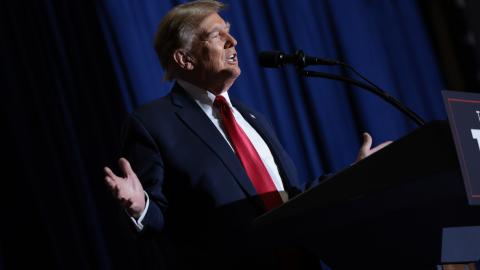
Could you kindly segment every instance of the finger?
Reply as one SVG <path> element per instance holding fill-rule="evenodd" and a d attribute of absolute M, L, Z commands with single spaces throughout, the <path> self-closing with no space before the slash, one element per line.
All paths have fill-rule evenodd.
<path fill-rule="evenodd" d="M 393 142 L 394 141 L 388 141 L 384 142 L 377 146 L 373 148 L 372 149 L 373 152 L 375 152 L 387 146 Z"/>
<path fill-rule="evenodd" d="M 125 176 L 133 175 L 134 173 L 128 160 L 122 157 L 122 158 L 119 159 L 119 165 L 121 169 Z"/>
<path fill-rule="evenodd" d="M 124 205 L 126 208 L 130 208 L 132 206 L 133 202 L 130 200 L 125 200 Z"/>
<path fill-rule="evenodd" d="M 113 171 L 108 167 L 104 167 L 104 172 L 106 175 L 107 176 L 113 179 L 113 180 L 117 180 L 115 179 L 119 178 L 116 174 L 115 176 L 115 172 L 114 174 Z"/>
<path fill-rule="evenodd" d="M 363 143 L 361 147 L 361 148 L 363 151 L 367 151 L 370 150 L 372 143 L 372 138 L 369 133 L 365 132 L 363 134 Z"/>
<path fill-rule="evenodd" d="M 104 179 L 108 186 L 112 189 L 114 189 L 116 187 L 116 183 L 115 180 L 108 176 L 104 176 L 106 177 Z"/>
<path fill-rule="evenodd" d="M 121 194 L 119 193 L 117 197 L 118 197 L 119 202 L 126 208 L 128 208 L 133 204 L 132 200 L 127 197 L 123 194 Z"/>
<path fill-rule="evenodd" d="M 118 196 L 119 192 L 117 182 L 114 181 L 114 180 L 107 176 L 106 178 L 105 176 L 105 182 L 106 182 L 108 187 L 110 191 L 113 196 L 114 197 L 118 199 Z"/>
<path fill-rule="evenodd" d="M 128 200 L 127 200 L 124 198 L 118 198 L 118 199 L 120 203 L 123 207 L 126 207 L 127 205 Z"/>
<path fill-rule="evenodd" d="M 118 199 L 119 197 L 120 192 L 119 189 L 118 185 L 115 185 L 111 190 L 111 191 L 114 196 L 114 197 Z"/>

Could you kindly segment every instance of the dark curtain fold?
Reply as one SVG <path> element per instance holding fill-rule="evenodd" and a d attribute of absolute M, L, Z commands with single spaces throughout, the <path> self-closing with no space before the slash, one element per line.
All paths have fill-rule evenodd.
<path fill-rule="evenodd" d="M 116 160 L 119 146 L 118 137 L 122 120 L 127 115 L 106 46 L 96 14 L 94 1 L 0 1 L 1 51 L 1 82 L 3 137 L 2 150 L 5 169 L 2 178 L 2 200 L 1 263 L 7 269 L 22 269 L 33 266 L 48 269 L 134 269 L 142 266 L 139 249 L 123 213 L 104 186 L 102 167 Z"/>
<path fill-rule="evenodd" d="M 104 165 L 114 166 L 118 155 L 120 126 L 127 113 L 141 104 L 167 93 L 172 85 L 162 81 L 163 74 L 152 46 L 155 29 L 162 16 L 174 5 L 184 1 L 149 0 L 55 1 L 13 1 L 0 1 L 0 58 L 1 101 L 3 170 L 1 194 L 2 211 L 0 255 L 0 269 L 22 269 L 32 264 L 48 269 L 160 269 L 162 261 L 152 243 L 134 237 L 127 219 L 104 185 L 102 169 Z M 294 160 L 304 182 L 323 173 L 340 170 L 354 160 L 362 131 L 371 131 L 376 143 L 401 137 L 416 128 L 407 118 L 375 96 L 355 87 L 323 79 L 301 79 L 292 67 L 276 70 L 261 69 L 257 64 L 256 55 L 259 50 L 282 50 L 290 54 L 299 48 L 311 55 L 337 59 L 347 62 L 428 120 L 445 119 L 440 95 L 443 85 L 416 1 L 346 0 L 326 1 L 245 0 L 241 1 L 226 1 L 230 6 L 223 16 L 232 23 L 232 32 L 239 42 L 238 49 L 242 74 L 230 94 L 264 113 L 271 119 L 283 144 Z M 349 75 L 345 70 L 333 67 L 316 67 L 317 70 Z"/>

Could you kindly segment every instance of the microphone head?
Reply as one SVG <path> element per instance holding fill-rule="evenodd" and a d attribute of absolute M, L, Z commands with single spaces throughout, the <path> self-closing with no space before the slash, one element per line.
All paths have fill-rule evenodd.
<path fill-rule="evenodd" d="M 285 57 L 284 53 L 277 51 L 263 51 L 258 54 L 258 59 L 261 66 L 269 68 L 276 68 L 281 67 L 284 63 L 284 57 Z"/>

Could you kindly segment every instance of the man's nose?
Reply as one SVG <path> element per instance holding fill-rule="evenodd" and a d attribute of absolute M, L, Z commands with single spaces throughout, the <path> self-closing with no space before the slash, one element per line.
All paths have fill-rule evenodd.
<path fill-rule="evenodd" d="M 237 41 L 230 33 L 226 33 L 225 38 L 225 48 L 229 48 L 233 47 L 237 45 Z"/>

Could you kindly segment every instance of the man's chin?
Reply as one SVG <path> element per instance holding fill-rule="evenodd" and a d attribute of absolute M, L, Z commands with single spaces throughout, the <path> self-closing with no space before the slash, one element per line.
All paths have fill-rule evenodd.
<path fill-rule="evenodd" d="M 240 77 L 241 72 L 240 68 L 237 66 L 235 67 L 234 67 L 227 69 L 222 72 L 224 74 L 224 78 L 229 79 L 236 79 L 239 75 Z"/>
<path fill-rule="evenodd" d="M 240 77 L 241 71 L 241 70 L 238 66 L 232 74 L 232 77 L 233 75 L 236 79 L 239 75 Z"/>

